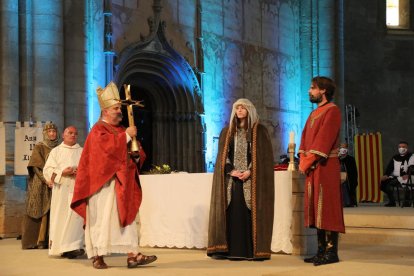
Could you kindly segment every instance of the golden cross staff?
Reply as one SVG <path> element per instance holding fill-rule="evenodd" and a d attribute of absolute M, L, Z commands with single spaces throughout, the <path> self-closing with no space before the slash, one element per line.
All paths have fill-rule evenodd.
<path fill-rule="evenodd" d="M 130 86 L 131 85 L 128 85 L 124 84 L 125 96 L 125 100 L 121 100 L 121 104 L 127 106 L 127 112 L 128 116 L 129 126 L 135 126 L 133 112 L 133 106 L 135 106 L 144 107 L 144 106 L 141 101 L 136 101 L 131 99 Z M 140 150 L 136 137 L 132 137 L 131 146 L 131 151 L 134 152 L 139 152 Z"/>

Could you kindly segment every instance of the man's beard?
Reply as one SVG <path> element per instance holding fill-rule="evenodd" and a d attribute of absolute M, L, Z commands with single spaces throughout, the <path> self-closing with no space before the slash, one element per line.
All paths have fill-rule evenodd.
<path fill-rule="evenodd" d="M 116 117 L 118 121 L 118 123 L 122 122 L 123 116 L 123 114 L 122 113 L 118 113 L 117 115 L 116 113 Z"/>
<path fill-rule="evenodd" d="M 320 95 L 315 96 L 311 95 L 309 95 L 309 99 L 311 103 L 318 103 L 322 102 L 322 95 L 318 94 Z"/>
<path fill-rule="evenodd" d="M 117 113 L 115 114 L 111 114 L 111 124 L 119 125 L 120 121 L 121 123 L 122 121 L 123 116 L 122 113 Z"/>

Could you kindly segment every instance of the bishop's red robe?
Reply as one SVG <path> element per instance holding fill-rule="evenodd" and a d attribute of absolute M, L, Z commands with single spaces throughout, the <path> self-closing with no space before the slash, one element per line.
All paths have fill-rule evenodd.
<path fill-rule="evenodd" d="M 338 153 L 339 135 L 341 124 L 341 113 L 338 107 L 332 103 L 328 103 L 312 111 L 303 130 L 299 149 L 301 168 L 307 170 L 305 189 L 305 204 L 304 209 L 305 223 L 305 227 L 315 227 L 321 229 L 344 233 L 345 229 L 343 216 L 342 199 L 340 181 L 340 164 L 338 158 Z"/>
<path fill-rule="evenodd" d="M 127 148 L 125 128 L 121 126 L 114 126 L 102 121 L 98 121 L 93 127 L 86 140 L 80 161 L 78 167 L 71 207 L 76 212 L 84 218 L 84 224 L 86 221 L 86 206 L 88 202 L 88 198 L 96 193 L 109 181 L 115 177 L 115 187 L 119 217 L 121 226 L 124 227 L 132 223 L 135 219 L 142 200 L 142 193 L 140 185 L 137 165 L 130 156 Z M 140 166 L 145 161 L 145 152 L 141 149 L 140 154 Z"/>

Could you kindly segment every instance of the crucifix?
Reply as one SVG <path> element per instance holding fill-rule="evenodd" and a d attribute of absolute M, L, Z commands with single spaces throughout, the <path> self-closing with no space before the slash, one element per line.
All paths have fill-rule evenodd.
<path fill-rule="evenodd" d="M 135 106 L 144 107 L 144 106 L 141 101 L 132 100 L 131 97 L 130 89 L 130 85 L 128 85 L 124 84 L 125 98 L 125 100 L 120 100 L 121 104 L 126 106 L 127 108 L 127 112 L 128 116 L 129 126 L 135 126 L 133 112 L 133 106 Z M 140 150 L 139 145 L 136 139 L 136 137 L 132 137 L 131 146 L 131 151 L 134 152 L 139 152 Z"/>

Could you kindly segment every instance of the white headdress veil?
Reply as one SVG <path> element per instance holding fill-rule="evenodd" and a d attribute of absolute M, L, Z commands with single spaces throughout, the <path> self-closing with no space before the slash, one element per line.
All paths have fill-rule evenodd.
<path fill-rule="evenodd" d="M 237 131 L 237 121 L 236 110 L 239 105 L 242 105 L 248 112 L 248 129 L 251 129 L 253 125 L 259 121 L 259 118 L 255 107 L 250 100 L 243 98 L 239 98 L 233 105 L 232 111 L 231 113 L 229 125 L 229 129 L 230 133 L 233 133 L 236 129 Z"/>

